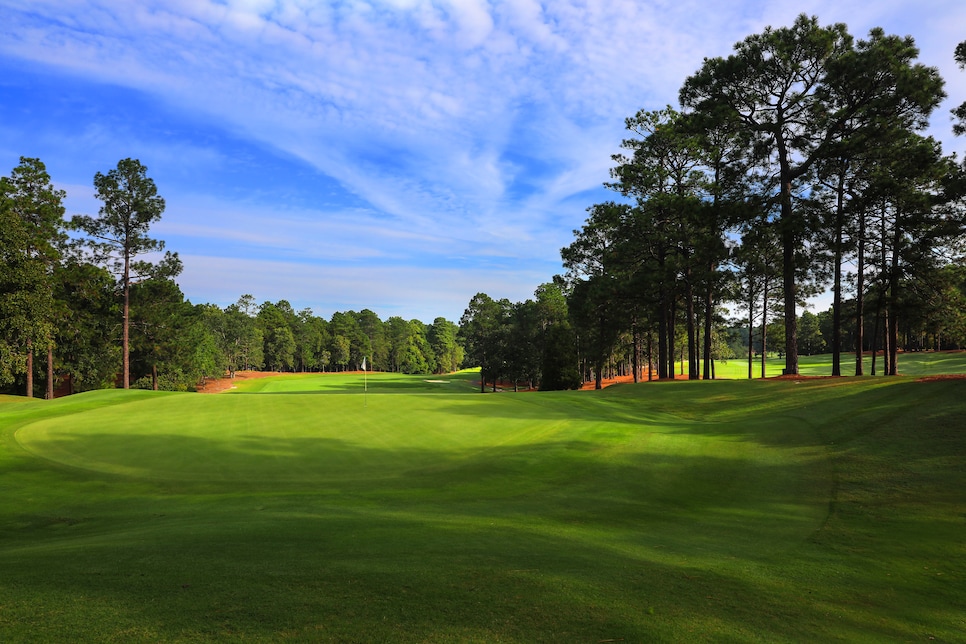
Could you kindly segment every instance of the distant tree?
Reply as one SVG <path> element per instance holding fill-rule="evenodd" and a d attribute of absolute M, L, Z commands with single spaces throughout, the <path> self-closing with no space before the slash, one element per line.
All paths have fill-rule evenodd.
<path fill-rule="evenodd" d="M 376 313 L 368 309 L 364 309 L 355 315 L 360 332 L 367 340 L 369 348 L 367 353 L 371 370 L 388 370 L 390 345 L 386 333 L 386 326 L 380 319 Z"/>
<path fill-rule="evenodd" d="M 409 338 L 410 330 L 408 322 L 400 316 L 391 316 L 385 321 L 386 331 L 386 336 L 389 348 L 388 357 L 388 367 L 391 372 L 402 372 L 402 365 L 406 358 L 406 354 L 409 348 Z"/>
<path fill-rule="evenodd" d="M 211 335 L 216 345 L 218 356 L 218 368 L 221 374 L 227 373 L 233 378 L 235 357 L 232 344 L 229 340 L 227 334 L 228 325 L 227 320 L 227 312 L 216 305 L 209 303 L 198 305 L 198 314 L 205 327 Z"/>
<path fill-rule="evenodd" d="M 781 296 L 780 248 L 775 224 L 763 220 L 757 225 L 749 226 L 742 236 L 740 245 L 734 249 L 732 260 L 736 269 L 735 275 L 737 290 L 733 297 L 748 314 L 748 341 L 747 349 L 748 379 L 753 378 L 754 356 L 756 346 L 761 355 L 761 378 L 766 377 L 766 355 L 769 344 L 769 319 L 780 304 Z M 756 320 L 760 320 L 760 331 L 757 342 L 755 338 Z"/>
<path fill-rule="evenodd" d="M 966 134 L 966 100 L 962 104 L 953 110 L 953 115 L 960 121 L 954 125 L 954 132 L 958 135 Z M 960 68 L 966 70 L 966 40 L 957 45 L 954 54 L 955 59 Z"/>
<path fill-rule="evenodd" d="M 180 273 L 181 263 L 176 254 L 168 252 L 157 265 L 135 260 L 139 255 L 164 250 L 164 242 L 150 238 L 148 232 L 151 225 L 160 219 L 165 207 L 164 199 L 159 196 L 154 181 L 146 175 L 148 169 L 137 160 L 128 158 L 119 161 L 117 167 L 106 174 L 96 173 L 94 180 L 97 198 L 103 202 L 97 218 L 80 214 L 72 218 L 71 225 L 89 236 L 86 242 L 96 260 L 104 262 L 119 278 L 123 295 L 122 318 L 122 382 L 125 389 L 130 387 L 130 291 L 132 282 L 147 274 L 153 274 L 158 277 L 172 277 Z"/>
<path fill-rule="evenodd" d="M 256 321 L 257 325 L 262 332 L 263 342 L 263 357 L 265 367 L 272 371 L 287 371 L 293 369 L 295 362 L 296 343 L 292 329 L 292 323 L 295 318 L 295 314 L 288 302 L 281 299 L 278 303 L 265 302 L 260 306 Z"/>
<path fill-rule="evenodd" d="M 264 335 L 262 330 L 257 324 L 254 317 L 257 313 L 254 297 L 249 294 L 241 295 L 237 302 L 226 309 L 226 315 L 228 319 L 229 333 L 236 345 L 237 349 L 235 364 L 235 368 L 247 370 L 260 368 L 264 360 Z"/>
<path fill-rule="evenodd" d="M 506 375 L 513 383 L 516 392 L 519 382 L 526 382 L 531 389 L 541 378 L 543 331 L 539 305 L 531 299 L 512 304 L 508 312 L 506 339 L 508 349 L 505 358 Z"/>
<path fill-rule="evenodd" d="M 551 390 L 579 388 L 580 384 L 579 359 L 576 348 L 576 336 L 570 321 L 570 315 L 567 300 L 565 279 L 560 276 L 555 276 L 553 281 L 542 284 L 534 291 L 536 313 L 538 326 L 537 343 L 539 365 L 539 385 L 541 389 Z"/>
<path fill-rule="evenodd" d="M 297 357 L 300 370 L 323 370 L 328 361 L 325 351 L 329 341 L 328 324 L 326 320 L 312 314 L 311 310 L 306 308 L 299 312 L 299 323 L 296 335 Z"/>
<path fill-rule="evenodd" d="M 807 356 L 820 354 L 824 352 L 826 346 L 826 342 L 822 335 L 818 316 L 806 310 L 802 314 L 799 319 L 799 343 L 801 351 Z"/>
<path fill-rule="evenodd" d="M 542 354 L 540 390 L 556 390 L 579 389 L 581 385 L 581 375 L 578 366 L 578 360 L 576 336 L 568 321 L 562 321 L 547 327 L 544 336 L 544 349 Z"/>
<path fill-rule="evenodd" d="M 667 331 L 670 326 L 663 317 L 671 307 L 669 303 L 673 298 L 669 284 L 677 273 L 668 267 L 669 246 L 655 219 L 649 216 L 657 211 L 610 202 L 590 206 L 584 227 L 575 232 L 575 241 L 560 251 L 566 270 L 566 308 L 570 325 L 576 335 L 582 377 L 594 373 L 599 385 L 603 376 L 601 369 L 616 346 L 619 338 L 634 321 L 642 310 L 648 312 L 662 329 L 660 359 L 666 371 L 668 362 Z M 635 175 L 645 169 L 636 168 Z"/>
<path fill-rule="evenodd" d="M 244 296 L 238 302 L 227 307 L 223 310 L 214 305 L 207 305 L 202 313 L 205 323 L 212 333 L 223 360 L 222 368 L 233 378 L 237 370 L 245 370 L 253 368 L 253 364 L 261 365 L 263 353 L 263 338 L 253 319 L 246 311 L 245 298 L 250 296 Z"/>
<path fill-rule="evenodd" d="M 587 362 L 593 374 L 596 389 L 601 389 L 605 365 L 616 348 L 621 332 L 621 326 L 615 319 L 621 312 L 612 306 L 619 284 L 612 276 L 604 274 L 576 283 L 568 301 L 572 322 L 576 331 L 581 358 Z"/>
<path fill-rule="evenodd" d="M 187 362 L 184 370 L 186 375 L 185 382 L 189 389 L 199 385 L 203 386 L 209 378 L 219 378 L 224 376 L 226 360 L 216 335 L 206 322 L 206 314 L 210 308 L 218 308 L 208 304 L 193 305 L 185 299 L 182 309 L 183 329 L 180 334 L 185 338 L 185 342 L 190 349 L 187 353 Z"/>
<path fill-rule="evenodd" d="M 504 307 L 485 293 L 477 293 L 470 301 L 461 318 L 459 336 L 465 348 L 465 363 L 470 366 L 479 366 L 481 370 L 481 393 L 485 391 L 486 381 L 492 379 L 494 383 L 501 373 L 503 321 Z"/>
<path fill-rule="evenodd" d="M 159 390 L 159 368 L 170 384 L 166 389 L 186 389 L 187 385 L 180 387 L 184 379 L 184 367 L 189 359 L 185 356 L 195 348 L 187 343 L 184 318 L 186 305 L 183 293 L 173 280 L 162 278 L 141 280 L 130 287 L 130 370 L 135 381 L 145 378 L 135 387 Z"/>
<path fill-rule="evenodd" d="M 349 339 L 339 333 L 332 337 L 329 351 L 332 363 L 339 366 L 343 370 L 345 370 L 350 360 L 351 343 Z"/>
<path fill-rule="evenodd" d="M 330 334 L 343 337 L 349 341 L 349 357 L 345 365 L 345 369 L 351 364 L 355 368 L 359 368 L 364 358 L 372 355 L 372 345 L 369 337 L 360 325 L 360 315 L 352 311 L 346 312 L 337 312 L 332 315 L 329 322 Z M 332 353 L 334 357 L 338 352 L 333 349 Z M 342 364 L 336 360 L 333 360 L 337 364 Z"/>
<path fill-rule="evenodd" d="M 411 374 L 422 373 L 432 373 L 436 367 L 436 357 L 427 338 L 427 328 L 421 321 L 413 319 L 408 322 L 408 335 L 406 356 L 402 363 L 402 372 Z"/>
<path fill-rule="evenodd" d="M 54 277 L 56 301 L 62 303 L 57 320 L 55 341 L 60 370 L 66 379 L 68 393 L 72 393 L 115 386 L 121 350 L 117 342 L 118 330 L 117 316 L 118 306 L 115 295 L 115 281 L 112 275 L 104 268 L 70 258 L 56 267 Z"/>
<path fill-rule="evenodd" d="M 455 323 L 438 316 L 428 330 L 427 339 L 436 357 L 438 373 L 452 373 L 459 369 L 464 359 L 464 351 L 457 339 L 459 328 Z"/>

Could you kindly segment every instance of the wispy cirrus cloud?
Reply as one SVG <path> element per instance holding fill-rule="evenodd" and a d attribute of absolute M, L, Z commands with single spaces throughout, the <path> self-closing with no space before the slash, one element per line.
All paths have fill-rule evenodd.
<path fill-rule="evenodd" d="M 263 262 L 310 262 L 329 269 L 334 261 L 386 260 L 386 277 L 401 264 L 447 267 L 458 257 L 506 270 L 487 273 L 461 267 L 465 293 L 443 312 L 449 315 L 477 291 L 487 274 L 502 274 L 506 291 L 520 291 L 514 280 L 546 270 L 540 282 L 550 278 L 573 228 L 581 224 L 587 205 L 610 196 L 600 188 L 623 135 L 623 117 L 676 102 L 677 89 L 705 56 L 727 55 L 735 42 L 770 25 L 790 24 L 799 12 L 817 14 L 823 23 L 844 21 L 859 38 L 874 26 L 917 37 L 925 63 L 941 67 L 953 105 L 966 100 L 966 74 L 955 67 L 951 54 L 966 18 L 966 9 L 956 0 L 926 0 L 913 8 L 898 0 L 870 4 L 849 0 L 714 3 L 689 0 L 641 3 L 634 0 L 541 2 L 537 0 L 332 0 L 173 0 L 130 3 L 114 0 L 0 0 L 0 65 L 10 70 L 11 96 L 53 77 L 35 103 L 26 95 L 23 109 L 10 107 L 0 125 L 0 151 L 14 160 L 18 145 L 40 148 L 69 183 L 78 184 L 127 155 L 144 160 L 170 203 L 160 230 L 200 258 L 207 243 L 224 258 L 234 252 Z M 946 107 L 935 119 L 934 133 L 952 146 Z M 279 282 L 278 297 L 292 297 L 284 291 L 298 281 Z M 322 295 L 344 291 L 336 279 Z M 205 294 L 203 280 L 192 278 L 192 286 Z M 372 286 L 373 297 L 393 296 Z"/>

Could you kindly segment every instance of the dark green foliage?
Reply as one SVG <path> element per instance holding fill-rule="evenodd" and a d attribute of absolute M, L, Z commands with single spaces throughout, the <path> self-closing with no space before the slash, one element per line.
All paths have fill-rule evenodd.
<path fill-rule="evenodd" d="M 913 63 L 918 53 L 911 38 L 886 37 L 880 29 L 871 30 L 869 38 L 856 44 L 843 23 L 821 28 L 816 18 L 801 15 L 790 28 L 768 29 L 735 45 L 735 53 L 727 58 L 706 59 L 700 70 L 686 81 L 680 92 L 681 103 L 701 113 L 736 120 L 753 138 L 756 158 L 769 160 L 764 167 L 777 207 L 782 253 L 782 288 L 784 296 L 787 372 L 796 374 L 798 350 L 795 308 L 799 299 L 800 273 L 810 263 L 802 250 L 815 230 L 805 210 L 795 204 L 816 165 L 847 139 L 876 133 L 889 137 L 895 128 L 918 129 L 944 96 L 937 70 Z"/>
<path fill-rule="evenodd" d="M 451 373 L 460 369 L 464 360 L 464 351 L 458 340 L 459 327 L 454 323 L 441 317 L 437 317 L 427 332 L 427 340 L 436 359 L 436 373 Z"/>
<path fill-rule="evenodd" d="M 147 279 L 131 287 L 131 318 L 131 369 L 135 380 L 134 387 L 159 390 L 180 391 L 192 390 L 208 378 L 222 376 L 226 370 L 225 360 L 216 331 L 211 323 L 210 305 L 194 306 L 185 300 L 177 284 L 168 279 Z"/>
<path fill-rule="evenodd" d="M 544 333 L 544 346 L 541 365 L 540 389 L 545 391 L 579 389 L 583 383 L 578 366 L 577 341 L 576 336 L 568 323 L 563 322 L 549 326 Z"/>
<path fill-rule="evenodd" d="M 114 385 L 117 380 L 139 388 L 189 390 L 210 378 L 249 369 L 296 371 L 360 368 L 365 359 L 368 370 L 391 370 L 415 373 L 458 370 L 464 352 L 456 337 L 457 326 L 439 317 L 430 327 L 417 320 L 383 323 L 373 311 L 334 313 L 330 323 L 306 309 L 296 312 L 285 299 L 257 307 L 251 294 L 224 309 L 212 304 L 193 306 L 173 280 L 182 270 L 178 254 L 166 253 L 159 263 L 138 261 L 137 256 L 162 250 L 165 244 L 148 236 L 150 226 L 159 220 L 165 205 L 142 163 L 126 158 L 107 174 L 96 173 L 94 185 L 103 204 L 98 217 L 79 215 L 72 218 L 71 227 L 88 235 L 75 241 L 61 265 L 64 244 L 62 192 L 54 190 L 40 160 L 24 158 L 9 178 L 0 179 L 0 371 L 0 387 L 31 389 L 36 367 L 31 368 L 35 348 L 52 349 L 46 379 L 49 396 L 58 383 L 69 393 Z M 400 331 L 390 340 L 389 329 Z"/>
<path fill-rule="evenodd" d="M 330 350 L 332 355 L 332 362 L 344 369 L 351 367 L 355 369 L 360 367 L 363 359 L 372 354 L 372 345 L 370 340 L 363 329 L 358 316 L 355 312 L 337 312 L 333 314 L 329 322 L 329 329 L 333 344 Z"/>
<path fill-rule="evenodd" d="M 60 305 L 56 338 L 58 366 L 66 385 L 66 393 L 72 393 L 115 386 L 121 350 L 118 340 L 120 335 L 119 312 L 115 281 L 107 270 L 72 258 L 55 271 L 55 296 Z"/>
<path fill-rule="evenodd" d="M 283 300 L 276 304 L 265 302 L 260 306 L 256 321 L 263 338 L 263 356 L 265 368 L 270 371 L 293 371 L 295 364 L 295 356 L 296 344 L 292 329 L 294 322 L 295 314 L 288 302 Z"/>
<path fill-rule="evenodd" d="M 513 304 L 505 299 L 497 301 L 482 293 L 475 294 L 461 320 L 458 335 L 466 350 L 465 364 L 481 367 L 481 392 L 489 382 L 495 392 L 499 380 L 516 391 L 522 385 L 526 388 L 556 389 L 571 388 L 570 369 L 577 373 L 577 387 L 580 383 L 578 361 L 573 345 L 575 338 L 570 326 L 570 312 L 560 282 L 542 284 L 535 292 L 536 299 Z M 570 348 L 556 336 L 551 340 L 551 331 L 556 332 L 558 327 L 566 328 L 571 340 Z M 547 364 L 553 372 L 548 376 L 542 372 Z"/>
<path fill-rule="evenodd" d="M 44 278 L 42 266 L 30 260 L 26 252 L 29 236 L 23 221 L 15 214 L 4 194 L 0 194 L 0 387 L 12 383 L 17 375 L 26 372 L 26 357 L 28 340 L 33 336 L 34 312 L 42 308 L 36 297 Z"/>
<path fill-rule="evenodd" d="M 465 364 L 480 367 L 481 373 L 481 392 L 485 389 L 486 381 L 493 381 L 502 375 L 502 366 L 505 309 L 509 306 L 509 301 L 502 304 L 494 300 L 485 293 L 477 293 L 470 301 L 460 321 L 460 338 L 465 349 Z"/>
<path fill-rule="evenodd" d="M 0 280 L 0 339 L 0 385 L 11 382 L 16 374 L 24 375 L 26 396 L 33 396 L 33 357 L 37 350 L 52 350 L 55 330 L 56 306 L 53 293 L 53 273 L 61 255 L 61 249 L 65 239 L 62 201 L 66 193 L 54 188 L 45 166 L 39 159 L 20 157 L 20 163 L 8 177 L 0 178 L 0 210 L 4 211 L 2 225 L 5 230 L 0 245 L 4 267 Z M 53 365 L 47 357 L 47 398 L 52 397 Z"/>
<path fill-rule="evenodd" d="M 124 389 L 130 386 L 130 292 L 132 283 L 144 278 L 169 278 L 181 273 L 181 263 L 176 253 L 167 252 L 157 265 L 135 260 L 139 255 L 164 250 L 164 242 L 148 237 L 149 227 L 160 219 L 166 204 L 159 195 L 154 181 L 147 176 L 147 168 L 137 160 L 128 158 L 118 162 L 117 166 L 106 174 L 96 173 L 94 180 L 97 198 L 103 202 L 97 218 L 79 214 L 72 218 L 71 225 L 89 236 L 83 241 L 95 260 L 106 265 L 119 279 L 123 297 L 121 329 L 122 363 L 122 380 Z"/>
<path fill-rule="evenodd" d="M 369 368 L 373 370 L 390 371 L 389 365 L 390 344 L 387 334 L 387 324 L 380 320 L 377 314 L 367 308 L 355 315 L 360 331 L 368 341 L 369 348 L 367 353 Z"/>
<path fill-rule="evenodd" d="M 960 121 L 954 125 L 954 132 L 958 135 L 966 134 L 966 100 L 963 103 L 953 110 L 953 116 Z M 966 69 L 966 40 L 957 45 L 954 56 L 957 63 L 961 69 Z"/>

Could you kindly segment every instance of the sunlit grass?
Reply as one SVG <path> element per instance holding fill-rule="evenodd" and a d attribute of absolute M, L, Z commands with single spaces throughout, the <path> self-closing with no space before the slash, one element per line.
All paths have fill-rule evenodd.
<path fill-rule="evenodd" d="M 898 362 L 900 375 L 917 376 L 916 377 L 946 374 L 966 374 L 966 352 L 961 351 L 947 352 L 929 352 L 899 353 Z M 799 356 L 799 366 L 800 376 L 829 376 L 832 372 L 832 354 L 822 354 L 813 356 Z M 748 379 L 748 359 L 744 357 L 715 361 L 715 379 Z M 771 352 L 766 359 L 766 377 L 782 376 L 786 360 Z M 840 357 L 840 370 L 842 376 L 854 376 L 856 362 L 854 353 L 843 353 Z M 752 379 L 762 378 L 761 356 L 756 356 L 752 363 Z M 863 375 L 872 375 L 872 354 L 865 354 L 863 358 Z M 882 376 L 884 372 L 884 361 L 881 352 L 876 358 L 876 375 Z M 676 367 L 676 374 L 682 373 L 680 361 Z"/>
<path fill-rule="evenodd" d="M 249 381 L 227 396 L 100 391 L 54 401 L 4 402 L 0 410 L 0 636 L 2 641 L 597 641 L 956 640 L 966 626 L 962 518 L 966 513 L 966 381 L 920 382 L 888 378 L 651 383 L 611 387 L 605 391 L 479 395 L 470 374 L 439 378 L 346 374 Z"/>

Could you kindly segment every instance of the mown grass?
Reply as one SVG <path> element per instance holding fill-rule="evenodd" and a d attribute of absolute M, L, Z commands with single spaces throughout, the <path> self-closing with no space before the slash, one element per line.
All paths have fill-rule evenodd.
<path fill-rule="evenodd" d="M 644 383 L 591 392 L 479 395 L 469 373 L 447 378 L 368 375 L 365 393 L 362 375 L 291 377 L 246 383 L 227 396 L 100 391 L 50 402 L 0 399 L 0 641 L 506 641 L 809 641 L 960 640 L 966 629 L 966 427 L 966 381 L 917 382 L 910 378 Z"/>
<path fill-rule="evenodd" d="M 922 376 L 946 374 L 966 374 L 966 353 L 959 351 L 953 352 L 916 352 L 899 354 L 898 361 L 900 375 L 913 376 Z M 800 374 L 807 376 L 830 376 L 832 369 L 832 354 L 822 354 L 813 356 L 800 356 Z M 715 377 L 719 379 L 748 379 L 748 363 L 746 358 L 740 359 L 718 360 L 715 364 Z M 785 359 L 770 353 L 766 360 L 766 377 L 780 376 L 785 366 Z M 840 368 L 842 376 L 849 376 L 855 373 L 855 353 L 843 353 L 840 358 Z M 872 354 L 865 354 L 863 358 L 863 374 L 872 375 Z M 752 374 L 754 379 L 761 378 L 761 356 L 754 358 Z M 884 369 L 884 362 L 880 351 L 876 358 L 876 374 L 882 376 Z M 679 362 L 676 373 L 680 373 L 681 367 Z"/>

